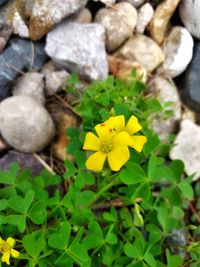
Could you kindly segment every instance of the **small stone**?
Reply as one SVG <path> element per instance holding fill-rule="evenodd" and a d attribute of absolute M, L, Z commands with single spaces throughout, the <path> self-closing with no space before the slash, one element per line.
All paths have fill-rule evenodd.
<path fill-rule="evenodd" d="M 97 23 L 101 23 L 104 27 L 106 31 L 106 44 L 108 51 L 112 51 L 119 47 L 125 40 L 132 36 L 134 30 L 136 25 L 137 19 L 137 12 L 135 8 L 131 5 L 129 3 L 123 2 L 124 3 L 119 3 L 115 5 L 111 8 L 103 8 L 98 11 L 96 15 L 95 20 Z"/>
<path fill-rule="evenodd" d="M 39 104 L 33 99 L 27 96 L 15 96 L 8 98 L 0 103 L 0 131 L 4 139 L 13 147 L 19 151 L 27 153 L 31 153 L 35 152 L 40 151 L 51 141 L 55 134 L 55 130 L 53 122 L 50 116 L 44 107 Z"/>
<path fill-rule="evenodd" d="M 175 77 L 179 75 L 184 72 L 190 62 L 192 58 L 193 52 L 193 48 L 194 44 L 193 39 L 191 35 L 186 28 L 178 26 L 174 27 L 173 27 L 169 35 L 165 40 L 163 47 L 163 49 L 165 56 L 165 60 L 163 64 L 163 68 L 165 73 L 166 73 L 172 77 Z"/>
<path fill-rule="evenodd" d="M 10 0 L 0 0 L 0 5 L 1 5 L 9 1 Z"/>
<path fill-rule="evenodd" d="M 45 101 L 44 90 L 44 75 L 40 73 L 34 72 L 29 72 L 19 78 L 18 79 L 15 83 L 15 84 L 12 90 L 13 95 L 15 96 L 19 95 L 23 95 L 31 97 L 37 102 L 41 104 L 42 105 L 44 105 Z"/>
<path fill-rule="evenodd" d="M 1 6 L 0 13 L 0 53 L 2 52 L 8 41 L 10 37 L 13 32 L 13 27 L 11 21 L 8 20 L 7 15 L 8 9 L 7 5 L 2 7 Z"/>
<path fill-rule="evenodd" d="M 153 128 L 159 136 L 161 140 L 166 140 L 169 134 L 173 133 L 177 130 L 177 126 L 181 118 L 181 102 L 178 93 L 178 91 L 175 85 L 171 79 L 163 76 L 152 77 L 152 81 L 148 82 L 150 83 L 149 88 L 150 94 L 151 94 L 159 100 L 162 105 L 166 102 L 173 102 L 173 103 L 168 109 L 173 111 L 174 113 L 172 117 L 165 119 L 163 118 L 164 114 L 160 112 L 160 118 L 157 118 L 153 121 L 152 126 Z"/>
<path fill-rule="evenodd" d="M 198 113 L 200 112 L 200 90 L 199 86 L 200 82 L 200 63 L 199 65 L 200 59 L 200 42 L 196 42 L 194 48 L 194 55 L 191 62 L 188 67 L 182 78 L 181 85 L 181 86 L 183 90 L 183 99 L 187 106 Z"/>
<path fill-rule="evenodd" d="M 29 36 L 29 30 L 23 19 L 19 13 L 19 12 L 16 11 L 13 17 L 12 23 L 13 25 L 13 30 L 14 34 L 18 35 L 22 38 L 28 38 Z"/>
<path fill-rule="evenodd" d="M 88 0 L 47 0 L 43 1 L 39 0 L 35 0 L 32 6 L 31 11 L 29 25 L 30 34 L 30 38 L 33 40 L 38 40 L 40 39 L 47 33 L 57 24 L 62 20 L 72 14 L 73 14 L 86 5 L 87 1 Z"/>
<path fill-rule="evenodd" d="M 91 80 L 101 80 L 106 78 L 108 74 L 108 65 L 106 56 L 104 39 L 105 37 L 105 32 L 103 26 L 95 23 L 89 24 L 80 24 L 72 22 L 64 21 L 51 31 L 47 36 L 47 40 L 45 48 L 46 52 L 59 67 L 64 68 L 70 71 L 75 72 L 82 76 Z"/>
<path fill-rule="evenodd" d="M 148 37 L 144 35 L 133 35 L 115 54 L 116 56 L 130 60 L 135 62 L 136 61 L 149 72 L 151 72 L 157 68 L 164 60 L 164 54 L 162 50 L 153 40 Z"/>
<path fill-rule="evenodd" d="M 45 76 L 45 88 L 46 94 L 47 96 L 51 96 L 58 92 L 60 92 L 66 84 L 68 79 L 70 75 L 67 71 L 63 70 L 59 70 L 61 71 L 56 71 L 47 73 Z"/>
<path fill-rule="evenodd" d="M 136 8 L 138 8 L 142 6 L 145 2 L 145 0 L 120 0 L 120 2 L 128 2 L 129 3 Z"/>
<path fill-rule="evenodd" d="M 146 28 L 150 22 L 153 16 L 154 12 L 153 8 L 152 7 L 149 3 L 144 4 L 139 10 L 138 13 L 138 18 L 136 26 L 136 33 L 143 34 Z"/>
<path fill-rule="evenodd" d="M 150 24 L 149 31 L 151 37 L 159 44 L 161 44 L 163 41 L 166 35 L 169 25 L 170 18 L 171 18 L 175 11 L 178 5 L 181 0 L 164 0 L 157 6 L 152 20 Z"/>
<path fill-rule="evenodd" d="M 190 1 L 192 0 L 182 0 L 179 6 L 179 13 L 181 20 L 184 25 L 194 37 L 200 39 L 200 0 Z"/>
<path fill-rule="evenodd" d="M 16 78 L 19 75 L 20 71 L 35 69 L 36 70 L 40 68 L 46 62 L 47 56 L 44 50 L 44 42 L 35 42 L 34 45 L 31 41 L 18 38 L 15 37 L 11 39 L 7 47 L 0 56 L 0 100 L 2 100 L 9 96 L 12 83 Z"/>
<path fill-rule="evenodd" d="M 170 152 L 170 158 L 173 160 L 178 159 L 183 161 L 185 166 L 185 171 L 188 176 L 191 175 L 195 174 L 193 178 L 194 181 L 198 179 L 200 176 L 200 149 L 199 151 L 200 143 L 200 127 L 191 121 L 189 120 L 183 120 L 181 124 L 181 129 L 176 138 L 174 142 L 174 146 L 172 148 Z"/>
<path fill-rule="evenodd" d="M 0 137 L 0 152 L 2 152 L 9 149 L 9 145 Z M 1 167 L 0 169 L 1 171 Z"/>
<path fill-rule="evenodd" d="M 116 0 L 94 0 L 94 1 L 103 3 L 104 4 L 107 6 L 111 6 L 111 5 L 115 4 Z"/>
<path fill-rule="evenodd" d="M 108 56 L 109 72 L 110 73 L 116 77 L 123 80 L 134 79 L 130 75 L 133 69 L 136 69 L 137 79 L 139 79 L 141 78 L 144 83 L 147 81 L 147 73 L 146 69 L 142 67 L 136 62 L 131 61 L 119 58 L 112 56 Z"/>
<path fill-rule="evenodd" d="M 40 174 L 43 169 L 43 167 L 37 159 L 31 154 L 24 153 L 13 150 L 11 150 L 5 155 L 1 158 L 0 159 L 0 170 L 4 171 L 9 170 L 12 164 L 17 162 L 19 165 L 21 170 L 25 168 L 28 168 L 31 172 L 33 176 L 36 176 Z"/>
<path fill-rule="evenodd" d="M 76 14 L 71 17 L 70 21 L 76 22 L 79 23 L 91 23 L 92 21 L 92 15 L 89 9 L 85 8 L 82 9 Z"/>

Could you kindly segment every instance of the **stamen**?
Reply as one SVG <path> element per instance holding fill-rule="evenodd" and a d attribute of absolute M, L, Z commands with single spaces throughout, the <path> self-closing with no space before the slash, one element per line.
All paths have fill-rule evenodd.
<path fill-rule="evenodd" d="M 111 141 L 104 141 L 103 143 L 102 141 L 101 147 L 101 151 L 105 153 L 110 153 L 108 152 L 112 151 L 113 147 L 113 145 Z"/>

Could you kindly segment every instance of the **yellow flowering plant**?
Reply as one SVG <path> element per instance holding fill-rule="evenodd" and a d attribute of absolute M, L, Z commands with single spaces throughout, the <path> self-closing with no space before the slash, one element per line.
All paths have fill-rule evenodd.
<path fill-rule="evenodd" d="M 14 257 L 15 258 L 19 257 L 19 253 L 20 254 L 17 250 L 13 249 L 14 245 L 15 245 L 15 241 L 14 239 L 10 237 L 5 241 L 0 237 L 0 252 L 2 255 L 1 261 L 7 263 L 5 264 L 10 265 L 10 256 Z"/>

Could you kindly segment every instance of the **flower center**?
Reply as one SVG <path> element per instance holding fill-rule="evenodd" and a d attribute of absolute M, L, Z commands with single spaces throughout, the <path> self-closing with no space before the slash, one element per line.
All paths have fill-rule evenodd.
<path fill-rule="evenodd" d="M 111 141 L 109 140 L 105 140 L 107 141 L 103 141 L 101 145 L 101 151 L 105 153 L 109 153 L 113 148 L 113 145 Z"/>

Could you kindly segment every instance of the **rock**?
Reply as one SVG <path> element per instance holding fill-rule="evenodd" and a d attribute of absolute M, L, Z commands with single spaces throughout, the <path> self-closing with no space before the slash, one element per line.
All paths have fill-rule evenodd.
<path fill-rule="evenodd" d="M 94 1 L 103 3 L 104 4 L 109 7 L 109 6 L 113 5 L 116 1 L 117 0 L 94 0 Z"/>
<path fill-rule="evenodd" d="M 161 44 L 163 41 L 166 35 L 168 28 L 170 19 L 174 13 L 180 1 L 181 0 L 165 0 L 159 4 L 156 9 L 152 20 L 150 24 L 149 31 L 151 37 L 159 44 Z"/>
<path fill-rule="evenodd" d="M 0 5 L 1 5 L 9 1 L 10 0 L 0 0 Z"/>
<path fill-rule="evenodd" d="M 129 3 L 133 6 L 137 8 L 141 7 L 145 2 L 145 0 L 120 0 L 120 2 L 124 2 L 125 1 Z"/>
<path fill-rule="evenodd" d="M 164 105 L 165 102 L 173 102 L 173 103 L 168 109 L 168 110 L 172 110 L 174 113 L 172 117 L 166 119 L 165 120 L 163 112 L 159 114 L 160 118 L 157 118 L 153 121 L 152 126 L 159 136 L 161 140 L 166 140 L 169 134 L 173 133 L 177 130 L 177 126 L 181 118 L 181 102 L 178 93 L 178 91 L 175 85 L 171 79 L 163 76 L 152 77 L 152 81 L 150 81 L 149 89 L 150 93 L 151 94 L 155 97 Z"/>
<path fill-rule="evenodd" d="M 31 11 L 29 23 L 30 37 L 33 40 L 38 40 L 40 39 L 47 33 L 57 24 L 63 19 L 68 16 L 72 14 L 73 14 L 86 5 L 87 1 L 88 0 L 49 0 L 43 1 L 39 0 L 35 0 L 32 6 Z"/>
<path fill-rule="evenodd" d="M 77 73 L 82 76 L 89 79 L 94 80 L 98 80 L 105 79 L 108 74 L 108 65 L 106 57 L 105 46 L 104 42 L 105 32 L 103 26 L 95 23 L 91 24 L 80 24 L 72 22 L 65 21 L 60 24 L 47 35 L 47 40 L 45 49 L 47 53 L 58 66 Z"/>
<path fill-rule="evenodd" d="M 144 4 L 139 10 L 138 13 L 138 18 L 136 26 L 136 33 L 143 34 L 147 26 L 150 22 L 153 16 L 154 12 L 153 8 L 152 7 L 149 3 Z"/>
<path fill-rule="evenodd" d="M 44 64 L 47 58 L 44 49 L 44 42 L 36 42 L 33 44 L 32 42 L 15 37 L 11 39 L 7 48 L 3 52 L 0 56 L 0 101 L 9 96 L 10 90 L 12 83 L 22 70 L 29 70 L 33 69 L 38 70 Z"/>
<path fill-rule="evenodd" d="M 50 116 L 44 107 L 39 104 L 33 99 L 27 96 L 15 96 L 8 98 L 0 103 L 0 131 L 4 139 L 13 147 L 18 150 L 22 152 L 30 153 L 39 151 L 43 149 L 52 139 L 55 133 L 54 125 L 52 120 Z"/>
<path fill-rule="evenodd" d="M 181 74 L 187 67 L 192 58 L 193 52 L 193 48 L 194 44 L 193 39 L 190 33 L 184 27 L 176 26 L 177 27 L 173 27 L 169 35 L 165 40 L 163 47 L 163 49 L 165 56 L 165 60 L 163 64 L 163 68 L 165 73 L 166 73 L 172 77 L 175 77 Z"/>
<path fill-rule="evenodd" d="M 199 88 L 200 80 L 200 63 L 199 65 L 200 59 L 200 42 L 196 42 L 194 48 L 194 53 L 193 58 L 188 68 L 184 74 L 183 78 L 182 76 L 181 86 L 183 90 L 183 99 L 187 106 L 198 113 L 200 112 L 200 92 Z"/>
<path fill-rule="evenodd" d="M 145 83 L 147 80 L 147 73 L 146 69 L 142 67 L 136 62 L 126 60 L 112 56 L 108 56 L 109 72 L 110 73 L 116 77 L 123 80 L 132 79 L 134 78 L 132 77 L 130 77 L 130 75 L 133 69 L 136 69 L 137 79 L 141 78 L 142 76 L 142 81 Z"/>
<path fill-rule="evenodd" d="M 63 103 L 65 102 L 55 101 L 55 100 L 50 103 L 49 102 L 47 107 L 49 111 L 55 122 L 57 130 L 57 137 L 56 141 L 52 144 L 52 151 L 54 155 L 54 156 L 63 161 L 64 160 L 68 159 L 68 160 L 72 158 L 67 152 L 67 145 L 69 142 L 66 132 L 67 128 L 72 127 L 79 126 L 80 122 L 80 118 L 75 114 L 66 106 Z M 67 105 L 69 105 L 68 102 Z"/>
<path fill-rule="evenodd" d="M 13 18 L 12 22 L 13 26 L 13 30 L 14 34 L 18 35 L 22 38 L 28 38 L 29 36 L 29 30 L 22 17 L 19 12 L 16 11 Z"/>
<path fill-rule="evenodd" d="M 61 71 L 56 71 L 48 73 L 45 76 L 45 88 L 46 94 L 47 96 L 51 96 L 58 92 L 62 90 L 65 85 L 66 87 L 67 79 L 68 79 L 70 75 L 67 71 L 63 70 L 59 70 Z"/>
<path fill-rule="evenodd" d="M 5 171 L 9 169 L 11 165 L 12 164 L 17 162 L 19 165 L 21 170 L 25 168 L 28 168 L 33 176 L 36 176 L 40 174 L 43 168 L 39 161 L 31 154 L 22 153 L 17 151 L 11 150 L 13 151 L 9 151 L 6 155 L 1 158 L 0 159 L 0 170 Z"/>
<path fill-rule="evenodd" d="M 12 90 L 12 92 L 14 96 L 21 95 L 32 97 L 34 100 L 42 105 L 44 105 L 45 101 L 44 90 L 44 75 L 40 73 L 34 72 L 28 72 L 23 76 L 19 77 L 14 86 Z"/>
<path fill-rule="evenodd" d="M 192 0 L 182 0 L 179 6 L 179 13 L 181 20 L 184 25 L 194 37 L 200 39 L 200 0 L 190 1 Z"/>
<path fill-rule="evenodd" d="M 170 152 L 170 158 L 173 160 L 178 159 L 183 161 L 185 166 L 185 171 L 187 175 L 190 175 L 195 174 L 193 178 L 194 181 L 198 179 L 200 176 L 200 149 L 199 151 L 200 143 L 200 127 L 191 121 L 189 120 L 183 120 L 181 124 L 181 129 L 177 136 L 174 142 L 175 145 L 172 148 Z M 192 142 L 190 141 L 194 139 Z"/>
<path fill-rule="evenodd" d="M 95 20 L 97 23 L 101 23 L 104 27 L 106 31 L 106 46 L 108 50 L 108 51 L 112 51 L 119 47 L 124 41 L 130 37 L 131 37 L 136 25 L 137 19 L 137 12 L 135 8 L 131 5 L 129 3 L 123 2 L 124 3 L 119 3 L 115 5 L 111 8 L 103 8 L 98 11 L 96 15 Z"/>
<path fill-rule="evenodd" d="M 136 61 L 149 72 L 151 72 L 157 68 L 164 60 L 164 54 L 162 50 L 153 40 L 148 37 L 144 35 L 133 35 L 115 54 L 116 56 L 124 58 L 135 62 Z"/>
<path fill-rule="evenodd" d="M 0 152 L 2 152 L 8 149 L 9 149 L 9 145 L 0 137 Z M 1 167 L 0 169 L 1 171 Z"/>
<path fill-rule="evenodd" d="M 71 17 L 70 21 L 76 22 L 79 23 L 91 23 L 92 21 L 92 15 L 89 9 L 85 8 L 82 9 L 76 14 Z"/>
<path fill-rule="evenodd" d="M 8 11 L 7 5 L 3 7 L 1 7 L 0 12 L 0 53 L 1 53 L 10 37 L 13 31 L 12 23 L 7 19 L 7 9 Z"/>
<path fill-rule="evenodd" d="M 174 229 L 170 235 L 166 238 L 166 241 L 171 250 L 172 254 L 176 255 L 180 255 L 183 258 L 185 258 L 187 253 L 186 252 L 187 243 L 188 243 L 187 237 L 185 229 Z"/>

